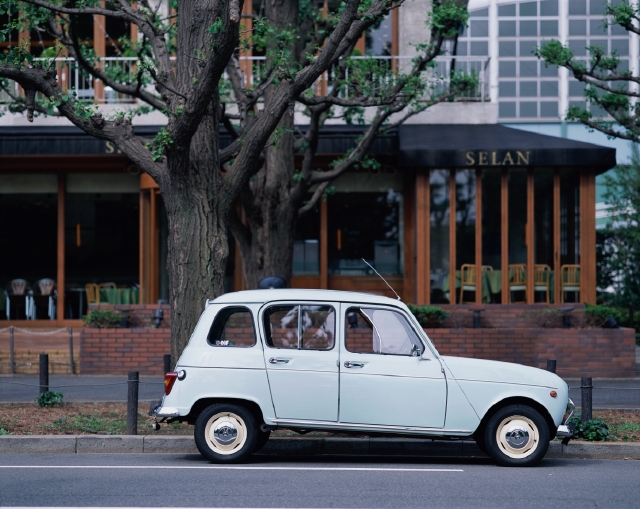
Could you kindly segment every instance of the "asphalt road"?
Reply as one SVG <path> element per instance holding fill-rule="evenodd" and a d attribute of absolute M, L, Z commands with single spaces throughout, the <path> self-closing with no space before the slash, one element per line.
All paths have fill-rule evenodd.
<path fill-rule="evenodd" d="M 65 402 L 106 402 L 127 401 L 126 376 L 97 376 L 77 375 L 75 376 L 50 376 L 50 387 L 54 390 L 63 393 Z M 594 379 L 593 408 L 619 408 L 640 409 L 640 378 L 626 380 Z M 39 393 L 39 378 L 34 376 L 0 376 L 0 403 L 13 402 L 32 402 Z M 140 377 L 139 400 L 146 401 L 161 399 L 163 392 L 162 377 Z M 581 405 L 580 379 L 569 379 L 568 386 L 576 388 L 570 390 L 570 396 L 577 406 Z"/>
<path fill-rule="evenodd" d="M 72 455 L 1 455 L 0 460 L 0 506 L 149 507 L 294 507 L 394 508 L 425 507 L 450 508 L 563 508 L 637 508 L 640 495 L 640 461 L 543 460 L 539 467 L 524 469 L 503 468 L 482 460 L 445 461 L 399 458 L 307 458 L 257 457 L 243 465 L 224 466 L 212 465 L 197 455 L 137 455 L 76 454 Z"/>

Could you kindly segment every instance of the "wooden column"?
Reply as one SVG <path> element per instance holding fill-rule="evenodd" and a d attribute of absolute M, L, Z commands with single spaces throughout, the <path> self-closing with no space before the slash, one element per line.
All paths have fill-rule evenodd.
<path fill-rule="evenodd" d="M 399 54 L 399 9 L 394 9 L 390 14 L 392 17 L 392 56 L 397 57 Z M 393 58 L 392 63 L 392 70 L 397 71 L 399 70 L 399 60 L 396 58 Z"/>
<path fill-rule="evenodd" d="M 450 276 L 450 304 L 456 304 L 456 170 L 451 168 L 450 173 L 449 193 L 450 195 L 450 208 L 449 243 L 449 254 Z"/>
<path fill-rule="evenodd" d="M 99 15 L 93 15 L 94 22 L 93 31 L 93 41 L 96 57 L 101 58 L 106 56 L 106 20 L 105 16 Z M 94 99 L 96 103 L 104 103 L 104 84 L 98 80 L 94 80 Z M 101 0 L 100 5 L 103 9 L 105 8 L 106 0 Z"/>
<path fill-rule="evenodd" d="M 561 263 L 560 255 L 561 245 L 561 231 L 560 210 L 561 206 L 560 191 L 560 179 L 559 168 L 554 168 L 553 187 L 553 259 L 554 281 L 554 286 L 553 290 L 555 303 L 561 302 L 561 297 L 560 293 L 561 285 L 560 271 Z"/>
<path fill-rule="evenodd" d="M 245 87 L 249 87 L 252 77 L 252 62 L 248 57 L 252 57 L 252 51 L 243 49 L 241 44 L 240 51 L 240 67 L 244 75 L 245 81 Z M 253 23 L 252 10 L 253 4 L 249 1 L 243 2 L 242 17 L 242 23 L 244 26 L 243 30 L 246 34 L 250 34 L 253 28 Z"/>
<path fill-rule="evenodd" d="M 595 200 L 595 174 L 591 169 L 587 169 L 580 177 L 580 266 L 580 302 L 594 304 L 596 301 L 596 253 Z"/>
<path fill-rule="evenodd" d="M 534 301 L 534 266 L 535 262 L 534 237 L 534 176 L 533 168 L 529 168 L 527 172 L 527 215 L 526 232 L 527 260 L 526 283 L 526 302 L 531 305 Z"/>
<path fill-rule="evenodd" d="M 65 208 L 65 176 L 62 172 L 58 174 L 57 199 L 57 272 L 56 276 L 57 292 L 57 307 L 56 311 L 57 317 L 57 322 L 60 326 L 64 320 L 65 300 Z"/>
<path fill-rule="evenodd" d="M 475 206 L 476 217 L 475 232 L 475 252 L 476 274 L 476 304 L 482 304 L 482 170 L 478 168 L 476 169 L 475 190 L 476 201 Z"/>
<path fill-rule="evenodd" d="M 159 249 L 158 240 L 159 236 L 158 225 L 157 191 L 153 188 L 150 192 L 149 229 L 149 257 L 148 261 L 149 267 L 149 282 L 147 300 L 152 304 L 157 302 L 159 294 Z"/>
<path fill-rule="evenodd" d="M 320 289 L 329 289 L 328 276 L 328 204 L 326 199 L 321 199 L 320 202 L 320 255 Z"/>
<path fill-rule="evenodd" d="M 508 267 L 509 263 L 509 246 L 508 242 L 509 238 L 509 226 L 508 187 L 508 169 L 503 167 L 501 174 L 501 261 L 502 281 L 501 285 L 502 291 L 502 303 L 506 304 L 510 302 L 509 281 Z"/>
<path fill-rule="evenodd" d="M 404 219 L 403 238 L 403 264 L 404 268 L 403 275 L 403 300 L 406 302 L 417 302 L 416 297 L 416 239 L 417 235 L 416 228 L 416 180 L 417 176 L 412 172 L 406 171 L 404 175 L 403 200 L 403 215 Z"/>
<path fill-rule="evenodd" d="M 151 195 L 154 189 L 147 189 L 141 188 L 140 193 L 140 212 L 139 241 L 140 245 L 139 250 L 140 292 L 140 304 L 146 304 L 151 303 L 150 297 L 151 281 L 151 267 L 149 262 L 151 253 L 150 244 L 151 201 Z"/>
<path fill-rule="evenodd" d="M 429 171 L 425 169 L 419 169 L 416 175 L 415 198 L 416 202 L 415 207 L 416 269 L 416 304 L 428 304 L 430 301 L 430 190 Z"/>

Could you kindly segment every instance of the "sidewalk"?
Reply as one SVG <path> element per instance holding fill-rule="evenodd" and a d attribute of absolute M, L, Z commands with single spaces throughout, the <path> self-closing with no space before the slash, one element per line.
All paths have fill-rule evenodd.
<path fill-rule="evenodd" d="M 472 441 L 441 441 L 426 439 L 396 438 L 272 438 L 258 454 L 272 455 L 325 456 L 409 456 L 431 458 L 487 458 Z M 164 436 L 51 435 L 49 436 L 0 436 L 0 454 L 47 453 L 79 454 L 86 453 L 153 453 L 176 454 L 199 454 L 192 437 Z M 572 442 L 566 447 L 557 441 L 553 441 L 545 458 L 585 459 L 640 460 L 640 444 L 622 443 L 602 443 Z"/>
<path fill-rule="evenodd" d="M 126 376 L 72 375 L 52 375 L 49 379 L 51 390 L 64 393 L 64 402 L 123 402 L 127 399 Z M 593 379 L 593 409 L 640 409 L 640 377 L 631 379 Z M 0 403 L 18 403 L 33 402 L 39 393 L 39 380 L 37 376 L 13 375 L 0 376 Z M 163 392 L 163 378 L 159 376 L 151 377 L 145 376 L 140 378 L 139 393 L 139 401 L 161 400 Z M 570 388 L 570 396 L 576 405 L 580 406 L 581 396 L 580 379 L 567 379 Z"/>
<path fill-rule="evenodd" d="M 127 400 L 127 376 L 67 375 L 50 375 L 49 380 L 50 390 L 63 393 L 65 402 L 123 402 Z M 16 375 L 0 376 L 0 403 L 32 403 L 39 393 L 39 380 L 38 376 Z M 161 399 L 164 392 L 163 378 L 159 376 L 141 376 L 139 387 L 139 401 L 148 401 Z"/>

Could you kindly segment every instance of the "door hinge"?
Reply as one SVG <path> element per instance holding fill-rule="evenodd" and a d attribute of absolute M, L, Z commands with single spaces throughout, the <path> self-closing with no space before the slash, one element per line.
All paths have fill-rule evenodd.
<path fill-rule="evenodd" d="M 441 371 L 444 375 L 445 371 L 444 368 L 441 366 Z"/>

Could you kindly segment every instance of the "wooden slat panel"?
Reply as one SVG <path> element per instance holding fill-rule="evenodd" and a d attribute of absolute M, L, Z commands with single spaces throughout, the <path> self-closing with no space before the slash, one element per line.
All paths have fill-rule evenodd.
<path fill-rule="evenodd" d="M 416 188 L 415 192 L 416 206 L 415 230 L 416 244 L 416 302 L 419 304 L 425 304 L 429 302 L 429 295 L 430 291 L 429 284 L 429 250 L 428 246 L 429 210 L 430 205 L 429 194 L 429 175 L 428 171 L 424 169 L 420 169 L 416 176 Z"/>
<path fill-rule="evenodd" d="M 159 244 L 158 217 L 157 196 L 155 190 L 150 190 L 150 197 L 149 230 L 149 258 L 147 262 L 149 265 L 149 279 L 148 302 L 153 303 L 157 302 L 159 291 Z"/>
<path fill-rule="evenodd" d="M 404 221 L 403 242 L 403 261 L 404 269 L 403 290 L 404 288 L 403 299 L 406 302 L 416 302 L 415 281 L 416 283 L 416 231 L 415 227 L 416 223 L 416 182 L 416 178 L 412 173 L 407 171 L 404 175 L 403 210 Z"/>
<path fill-rule="evenodd" d="M 535 188 L 534 183 L 534 173 L 533 168 L 529 168 L 527 174 L 527 212 L 526 235 L 527 257 L 526 288 L 526 301 L 530 304 L 534 302 L 534 266 L 535 262 L 534 237 L 534 192 Z"/>
<path fill-rule="evenodd" d="M 456 169 L 450 169 L 450 190 L 450 219 L 449 240 L 450 272 L 450 303 L 455 304 L 456 302 Z"/>
<path fill-rule="evenodd" d="M 502 281 L 502 304 L 510 303 L 508 287 L 509 279 L 508 273 L 509 255 L 509 246 L 508 242 L 509 238 L 508 231 L 509 233 L 508 186 L 508 169 L 503 167 L 501 177 L 501 259 Z"/>
<path fill-rule="evenodd" d="M 595 175 L 591 170 L 586 173 L 581 174 L 580 181 L 580 264 L 581 268 L 580 275 L 580 302 L 595 303 L 596 295 L 596 261 L 595 244 L 596 240 L 595 221 Z"/>
<path fill-rule="evenodd" d="M 476 194 L 476 205 L 475 210 L 476 214 L 475 235 L 475 252 L 476 274 L 476 303 L 481 305 L 482 301 L 482 244 L 482 170 L 477 167 L 476 172 L 475 190 Z"/>
<path fill-rule="evenodd" d="M 560 296 L 561 283 L 560 272 L 561 263 L 560 256 L 561 231 L 560 212 L 561 203 L 560 194 L 560 177 L 559 168 L 554 169 L 553 186 L 553 254 L 553 268 L 555 276 L 554 279 L 554 300 L 556 303 L 561 301 Z"/>
<path fill-rule="evenodd" d="M 320 289 L 320 275 L 296 275 L 292 277 L 291 288 L 314 289 Z"/>
<path fill-rule="evenodd" d="M 106 36 L 105 32 L 106 26 L 106 20 L 105 16 L 98 15 L 94 15 L 93 38 L 94 39 L 93 44 L 96 57 L 102 57 L 106 56 Z M 102 81 L 96 80 L 94 83 L 94 98 L 96 103 L 104 103 L 104 85 Z M 101 0 L 100 3 L 103 10 L 105 7 L 106 0 Z"/>
<path fill-rule="evenodd" d="M 328 205 L 327 200 L 323 199 L 320 202 L 320 268 L 320 273 L 319 288 L 324 289 L 329 289 L 328 270 Z"/>
<path fill-rule="evenodd" d="M 65 174 L 58 174 L 57 212 L 57 262 L 56 281 L 58 293 L 57 294 L 57 305 L 56 316 L 58 324 L 62 324 L 64 319 L 65 301 L 65 206 L 66 201 Z"/>
<path fill-rule="evenodd" d="M 387 296 L 391 298 L 396 298 L 393 292 L 389 289 L 381 278 L 377 276 L 357 276 L 329 275 L 329 288 L 333 290 L 338 290 L 364 292 L 377 294 Z M 399 295 L 403 295 L 403 276 L 398 275 L 394 276 L 384 276 L 387 281 Z"/>

